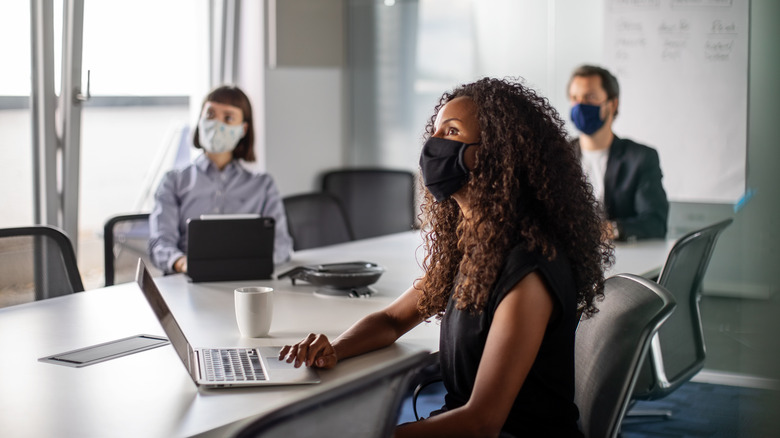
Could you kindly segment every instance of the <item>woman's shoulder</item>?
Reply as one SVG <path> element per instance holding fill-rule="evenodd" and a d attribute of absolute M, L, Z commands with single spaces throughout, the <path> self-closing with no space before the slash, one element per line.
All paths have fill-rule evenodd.
<path fill-rule="evenodd" d="M 232 173 L 231 178 L 240 186 L 266 192 L 278 192 L 279 190 L 271 174 L 267 172 L 251 167 L 245 165 L 240 162 L 236 162 L 235 165 L 236 171 Z"/>
<path fill-rule="evenodd" d="M 164 172 L 161 179 L 161 184 L 181 182 L 183 178 L 187 178 L 191 173 L 192 169 L 195 168 L 195 163 L 191 163 L 185 166 L 176 168 L 170 169 Z"/>
<path fill-rule="evenodd" d="M 540 259 L 539 254 L 528 250 L 524 245 L 518 244 L 509 250 L 506 256 L 496 282 L 496 289 L 500 295 L 506 292 L 527 275 L 539 266 Z"/>
<path fill-rule="evenodd" d="M 571 267 L 566 257 L 559 248 L 555 248 L 553 256 L 544 255 L 540 250 L 529 250 L 524 244 L 518 244 L 511 249 L 506 258 L 503 269 L 499 277 L 499 282 L 503 284 L 506 288 L 510 288 L 531 272 L 537 270 L 549 281 L 554 281 L 557 283 L 561 279 L 571 276 Z"/>
<path fill-rule="evenodd" d="M 558 265 L 565 262 L 565 261 L 559 248 L 555 247 L 552 249 L 553 257 L 543 254 L 541 250 L 529 250 L 526 245 L 522 243 L 518 243 L 508 251 L 505 263 L 505 268 L 512 269 L 522 268 L 524 266 Z"/>
<path fill-rule="evenodd" d="M 258 167 L 254 163 L 250 163 L 243 160 L 234 160 L 235 166 L 238 172 L 250 178 L 261 180 L 273 180 L 272 176 L 266 171 Z"/>

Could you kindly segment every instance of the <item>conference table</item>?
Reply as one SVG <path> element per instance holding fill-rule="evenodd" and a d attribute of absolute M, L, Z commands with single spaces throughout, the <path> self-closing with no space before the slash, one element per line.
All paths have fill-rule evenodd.
<path fill-rule="evenodd" d="M 138 334 L 165 335 L 136 283 L 127 283 L 0 309 L 0 437 L 151 437 L 226 436 L 245 424 L 276 409 L 333 388 L 376 371 L 421 350 L 437 351 L 439 326 L 435 319 L 417 326 L 391 347 L 340 362 L 333 370 L 319 370 L 321 384 L 248 388 L 197 389 L 170 345 L 159 347 L 80 368 L 40 362 L 39 358 Z M 380 265 L 386 270 L 373 286 L 375 293 L 362 299 L 320 294 L 313 285 L 282 279 L 234 282 L 194 283 L 181 274 L 155 278 L 164 298 L 194 347 L 252 346 L 276 346 L 296 342 L 312 331 L 335 337 L 362 316 L 384 307 L 406 290 L 421 273 L 422 249 L 420 231 L 412 231 L 297 252 L 287 264 L 276 267 L 275 275 L 297 266 L 366 260 Z M 274 314 L 268 338 L 242 338 L 235 322 L 233 290 L 242 286 L 269 286 L 274 288 Z M 659 240 L 616 245 L 616 264 L 607 275 L 623 272 L 643 274 L 658 270 L 673 242 Z"/>

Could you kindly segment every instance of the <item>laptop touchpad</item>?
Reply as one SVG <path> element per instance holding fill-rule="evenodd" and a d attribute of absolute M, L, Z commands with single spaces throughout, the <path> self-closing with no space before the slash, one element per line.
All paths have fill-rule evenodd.
<path fill-rule="evenodd" d="M 295 369 L 293 363 L 288 363 L 284 360 L 280 361 L 277 356 L 265 356 L 265 360 L 269 370 L 288 370 Z"/>

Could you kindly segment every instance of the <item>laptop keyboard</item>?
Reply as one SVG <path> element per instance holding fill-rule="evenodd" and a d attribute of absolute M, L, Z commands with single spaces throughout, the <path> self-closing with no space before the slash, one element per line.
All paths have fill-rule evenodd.
<path fill-rule="evenodd" d="M 257 381 L 266 379 L 257 351 L 253 349 L 202 349 L 206 371 L 206 377 L 208 381 L 225 382 Z"/>

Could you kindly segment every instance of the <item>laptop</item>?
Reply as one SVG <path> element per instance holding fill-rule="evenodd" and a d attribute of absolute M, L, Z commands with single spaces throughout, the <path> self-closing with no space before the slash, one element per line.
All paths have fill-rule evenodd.
<path fill-rule="evenodd" d="M 188 221 L 187 274 L 193 282 L 234 281 L 270 279 L 274 270 L 273 259 L 275 228 L 275 220 L 270 217 L 262 217 L 258 215 L 205 215 Z"/>
<path fill-rule="evenodd" d="M 277 385 L 312 384 L 320 382 L 317 372 L 305 366 L 297 368 L 285 361 L 278 361 L 278 353 L 281 347 L 241 347 L 195 348 L 191 346 L 167 305 L 143 261 L 139 259 L 136 275 L 136 281 L 153 310 L 169 340 L 193 381 L 197 386 L 214 388 Z"/>

